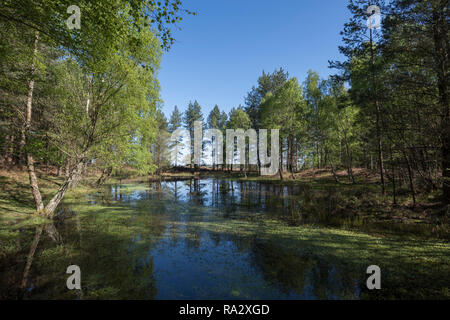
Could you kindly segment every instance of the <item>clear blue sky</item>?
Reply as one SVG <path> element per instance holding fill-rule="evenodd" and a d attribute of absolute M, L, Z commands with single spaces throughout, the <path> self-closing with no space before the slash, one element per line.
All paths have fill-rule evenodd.
<path fill-rule="evenodd" d="M 271 72 L 276 68 L 282 67 L 302 83 L 309 69 L 317 70 L 322 78 L 334 72 L 328 66 L 328 61 L 342 58 L 338 51 L 338 46 L 341 42 L 340 32 L 349 17 L 346 0 L 183 0 L 184 7 L 197 12 L 198 16 L 186 16 L 180 25 L 183 30 L 174 32 L 176 42 L 169 52 L 163 55 L 159 78 L 161 86 L 161 96 L 164 102 L 163 110 L 168 118 L 175 105 L 184 112 L 190 100 L 196 100 L 200 103 L 205 118 L 215 104 L 228 113 L 230 109 L 244 103 L 244 98 L 263 70 Z"/>

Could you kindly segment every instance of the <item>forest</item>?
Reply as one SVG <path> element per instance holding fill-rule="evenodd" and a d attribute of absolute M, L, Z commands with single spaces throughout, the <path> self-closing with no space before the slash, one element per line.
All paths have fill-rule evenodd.
<path fill-rule="evenodd" d="M 343 23 L 339 51 L 345 59 L 327 62 L 334 74 L 325 78 L 311 68 L 307 74 L 292 76 L 287 69 L 263 70 L 239 105 L 227 112 L 218 105 L 202 107 L 195 96 L 183 106 L 173 106 L 170 116 L 163 114 L 158 77 L 162 56 L 175 44 L 174 30 L 183 24 L 183 17 L 198 15 L 194 8 L 186 9 L 179 0 L 118 0 L 76 1 L 81 13 L 81 28 L 67 28 L 68 9 L 73 0 L 3 0 L 0 5 L 0 120 L 1 224 L 9 226 L 2 237 L 9 237 L 14 230 L 14 223 L 37 217 L 47 220 L 59 218 L 68 194 L 87 193 L 127 181 L 158 181 L 212 177 L 237 180 L 245 183 L 266 182 L 280 187 L 322 184 L 343 193 L 341 202 L 349 207 L 355 189 L 369 194 L 364 203 L 354 204 L 358 210 L 387 212 L 389 222 L 402 212 L 407 219 L 427 223 L 447 237 L 450 206 L 449 7 L 447 0 L 378 0 L 374 1 L 350 0 L 346 4 L 352 18 Z M 218 129 L 225 135 L 226 129 L 279 129 L 279 173 L 268 178 L 261 175 L 261 164 L 244 164 L 214 163 L 211 154 L 212 141 L 203 140 L 202 148 L 205 159 L 200 166 L 194 163 L 193 154 L 186 151 L 194 148 L 170 137 L 177 129 L 185 129 L 193 138 L 195 121 L 202 121 L 204 129 Z M 368 20 L 375 11 L 368 10 L 369 5 L 376 5 L 382 13 L 381 25 L 376 28 L 368 27 Z M 200 192 L 195 184 L 190 193 Z M 244 157 L 248 160 L 249 148 Z"/>

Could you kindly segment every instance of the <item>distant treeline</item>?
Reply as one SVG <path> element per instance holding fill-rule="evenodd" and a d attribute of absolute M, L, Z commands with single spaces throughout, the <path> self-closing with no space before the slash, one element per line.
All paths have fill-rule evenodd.
<path fill-rule="evenodd" d="M 223 130 L 229 128 L 280 129 L 280 168 L 293 172 L 303 168 L 329 168 L 337 181 L 336 168 L 346 168 L 350 181 L 355 182 L 352 167 L 364 167 L 378 172 L 383 195 L 389 190 L 395 197 L 399 189 L 407 188 L 414 202 L 418 193 L 442 189 L 444 202 L 450 200 L 450 117 L 448 84 L 449 80 L 448 1 L 375 1 L 383 14 L 381 30 L 367 28 L 367 1 L 350 1 L 348 8 L 352 14 L 352 19 L 346 24 L 342 33 L 344 44 L 338 49 L 348 58 L 344 61 L 330 61 L 330 66 L 339 72 L 324 81 L 316 72 L 310 71 L 302 84 L 282 69 L 260 75 L 256 85 L 248 92 L 243 106 L 233 108 L 228 115 L 215 106 L 207 118 L 207 127 Z M 194 120 L 203 120 L 200 105 L 194 100 L 182 116 L 176 106 L 164 129 L 170 132 L 184 125 L 192 134 Z"/>

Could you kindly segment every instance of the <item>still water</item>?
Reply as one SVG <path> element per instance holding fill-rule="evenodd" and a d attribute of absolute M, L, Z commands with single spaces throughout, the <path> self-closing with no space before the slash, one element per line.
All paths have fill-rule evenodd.
<path fill-rule="evenodd" d="M 312 190 L 307 186 L 284 186 L 254 182 L 242 182 L 218 179 L 171 181 L 109 186 L 103 191 L 76 199 L 67 199 L 59 209 L 58 219 L 53 224 L 20 230 L 14 240 L 1 243 L 4 252 L 0 264 L 0 299 L 273 299 L 354 299 L 449 298 L 450 266 L 450 247 L 447 239 L 438 239 L 433 228 L 425 226 L 410 226 L 370 220 L 339 207 L 339 193 L 336 189 Z M 368 290 L 366 284 L 366 268 L 373 264 L 380 265 L 382 272 L 382 290 Z M 74 264 L 81 268 L 81 290 L 68 290 L 66 268 Z"/>

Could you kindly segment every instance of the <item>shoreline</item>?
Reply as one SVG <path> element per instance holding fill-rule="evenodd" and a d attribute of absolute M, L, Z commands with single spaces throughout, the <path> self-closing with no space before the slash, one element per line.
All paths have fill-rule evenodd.
<path fill-rule="evenodd" d="M 250 175 L 246 178 L 242 172 L 196 172 L 167 173 L 159 176 L 140 177 L 134 176 L 113 177 L 103 186 L 95 186 L 97 175 L 91 175 L 86 178 L 74 189 L 68 191 L 65 200 L 75 199 L 87 194 L 101 191 L 105 186 L 119 184 L 144 184 L 157 182 L 186 181 L 193 179 L 211 179 L 232 180 L 239 183 L 254 182 L 272 185 L 274 187 L 294 187 L 309 188 L 313 194 L 330 190 L 337 190 L 344 195 L 339 200 L 339 206 L 344 213 L 348 212 L 363 220 L 372 220 L 378 223 L 385 224 L 393 223 L 397 226 L 402 225 L 427 225 L 442 229 L 449 225 L 450 219 L 447 207 L 428 197 L 422 198 L 414 208 L 408 201 L 408 197 L 401 199 L 397 205 L 393 205 L 390 196 L 383 199 L 379 196 L 377 180 L 362 181 L 368 177 L 358 176 L 357 184 L 343 183 L 336 183 L 330 174 L 324 170 L 310 171 L 296 173 L 296 180 L 291 179 L 279 180 L 279 176 L 265 177 Z M 27 182 L 28 178 L 26 172 L 13 170 L 8 172 L 0 171 L 0 181 L 2 182 L 0 202 L 0 221 L 2 233 L 15 229 L 28 227 L 49 221 L 35 213 L 30 190 Z M 40 180 L 45 202 L 65 178 L 52 176 L 40 171 Z"/>

